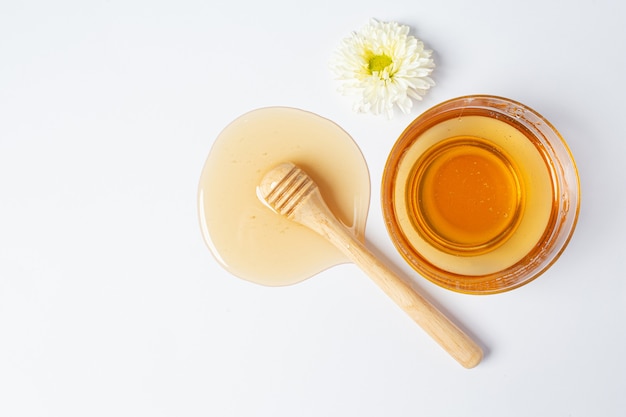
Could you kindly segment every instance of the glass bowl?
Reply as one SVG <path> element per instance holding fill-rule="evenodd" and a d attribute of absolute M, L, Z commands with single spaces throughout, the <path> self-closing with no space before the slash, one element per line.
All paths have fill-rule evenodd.
<path fill-rule="evenodd" d="M 474 95 L 456 98 L 437 105 L 416 118 L 398 138 L 387 160 L 382 182 L 382 209 L 388 231 L 395 246 L 407 262 L 421 275 L 444 288 L 468 294 L 490 294 L 508 291 L 530 282 L 549 268 L 563 252 L 574 231 L 580 207 L 580 189 L 578 173 L 571 152 L 557 130 L 542 116 L 523 104 L 501 97 L 482 95 Z"/>

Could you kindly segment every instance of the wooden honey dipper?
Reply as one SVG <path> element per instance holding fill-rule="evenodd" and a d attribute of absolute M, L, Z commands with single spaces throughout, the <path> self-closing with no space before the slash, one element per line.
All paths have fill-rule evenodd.
<path fill-rule="evenodd" d="M 316 183 L 303 171 L 292 163 L 283 163 L 270 170 L 262 179 L 257 189 L 258 197 L 275 212 L 318 233 L 329 241 L 354 263 L 367 273 L 382 290 L 393 300 L 446 351 L 465 368 L 472 368 L 481 361 L 483 354 L 481 348 L 467 335 L 426 299 L 393 272 L 367 249 L 364 244 L 354 237 L 351 231 L 336 218 L 325 202 Z"/>

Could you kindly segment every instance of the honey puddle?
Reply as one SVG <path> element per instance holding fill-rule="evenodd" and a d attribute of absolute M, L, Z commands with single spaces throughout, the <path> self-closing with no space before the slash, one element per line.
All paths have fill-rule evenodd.
<path fill-rule="evenodd" d="M 352 229 L 357 238 L 363 240 L 370 197 L 369 173 L 361 151 L 351 137 L 335 123 L 310 112 L 286 107 L 271 107 L 252 111 L 237 118 L 221 132 L 212 147 L 201 174 L 198 193 L 199 217 L 204 240 L 218 262 L 231 273 L 246 280 L 269 286 L 289 285 L 308 278 L 329 267 L 348 261 L 336 248 L 316 233 L 273 212 L 259 201 L 255 190 L 265 173 L 279 163 L 290 161 L 305 170 L 317 184 L 328 205 L 339 220 Z"/>

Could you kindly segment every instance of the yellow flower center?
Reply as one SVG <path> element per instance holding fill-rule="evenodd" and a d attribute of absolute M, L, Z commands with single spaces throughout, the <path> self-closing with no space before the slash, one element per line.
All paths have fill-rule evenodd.
<path fill-rule="evenodd" d="M 388 56 L 384 54 L 379 55 L 373 55 L 369 58 L 368 63 L 368 68 L 371 73 L 384 71 L 383 70 L 387 67 L 392 64 L 392 59 Z"/>

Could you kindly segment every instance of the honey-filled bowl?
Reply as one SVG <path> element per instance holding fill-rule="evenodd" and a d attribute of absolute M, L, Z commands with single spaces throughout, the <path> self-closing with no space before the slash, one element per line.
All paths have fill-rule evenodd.
<path fill-rule="evenodd" d="M 421 275 L 444 288 L 468 294 L 491 294 L 512 290 L 533 280 L 549 268 L 565 249 L 575 228 L 580 207 L 580 189 L 578 173 L 571 152 L 557 130 L 542 116 L 523 104 L 496 96 L 474 95 L 456 98 L 437 105 L 416 118 L 398 138 L 387 160 L 382 181 L 382 209 L 388 231 L 395 246 L 407 262 Z"/>

